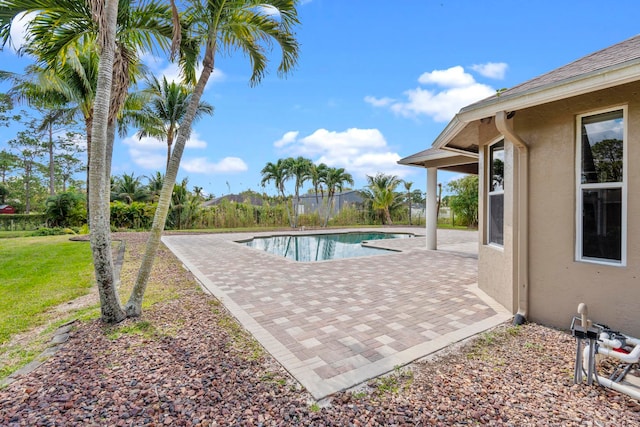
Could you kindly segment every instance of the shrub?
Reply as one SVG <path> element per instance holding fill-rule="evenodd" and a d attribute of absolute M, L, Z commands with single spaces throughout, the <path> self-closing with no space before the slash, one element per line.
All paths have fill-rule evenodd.
<path fill-rule="evenodd" d="M 110 204 L 111 226 L 116 229 L 149 229 L 151 226 L 157 204 L 149 204 L 141 202 L 132 202 L 130 205 L 120 201 L 115 201 Z"/>
<path fill-rule="evenodd" d="M 31 233 L 30 236 L 36 237 L 39 236 L 50 236 L 70 234 L 76 234 L 72 229 L 66 228 L 55 227 L 53 228 L 41 228 Z"/>
<path fill-rule="evenodd" d="M 84 195 L 73 192 L 65 192 L 52 196 L 47 199 L 45 213 L 48 225 L 55 227 L 60 227 L 79 226 L 86 222 L 86 205 Z"/>

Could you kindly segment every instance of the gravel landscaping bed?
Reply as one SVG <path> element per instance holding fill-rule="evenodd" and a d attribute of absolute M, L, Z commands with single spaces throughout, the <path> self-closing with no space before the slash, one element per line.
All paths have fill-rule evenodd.
<path fill-rule="evenodd" d="M 299 425 L 328 426 L 456 425 L 563 426 L 623 426 L 640 425 L 640 405 L 634 399 L 607 389 L 573 384 L 574 341 L 569 334 L 532 324 L 517 328 L 505 325 L 428 360 L 415 363 L 349 392 L 342 392 L 325 401 L 316 403 L 235 321 L 216 300 L 200 291 L 194 280 L 163 246 L 157 260 L 150 286 L 166 287 L 168 297 L 146 309 L 141 319 L 130 319 L 116 326 L 107 326 L 96 320 L 78 324 L 67 344 L 39 368 L 0 391 L 0 426 L 119 426 L 143 425 L 192 426 L 276 426 Z M 127 255 L 122 275 L 123 284 L 133 279 L 146 234 L 121 234 L 127 242 Z"/>

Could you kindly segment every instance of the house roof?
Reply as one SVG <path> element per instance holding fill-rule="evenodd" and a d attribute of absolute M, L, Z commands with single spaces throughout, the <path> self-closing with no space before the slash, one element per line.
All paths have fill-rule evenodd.
<path fill-rule="evenodd" d="M 437 167 L 438 169 L 464 173 L 472 173 L 477 174 L 477 169 L 478 155 L 475 153 L 469 153 L 459 152 L 455 150 L 448 150 L 437 148 L 431 148 L 401 159 L 398 163 L 406 165 L 422 167 Z"/>
<path fill-rule="evenodd" d="M 459 115 L 479 109 L 485 106 L 495 104 L 503 104 L 514 98 L 521 98 L 525 95 L 563 85 L 568 85 L 599 76 L 598 81 L 591 81 L 589 86 L 582 88 L 586 93 L 600 88 L 594 89 L 593 86 L 600 85 L 610 87 L 639 79 L 637 73 L 629 75 L 625 74 L 621 76 L 617 75 L 611 76 L 614 72 L 632 67 L 632 71 L 638 71 L 636 66 L 640 65 L 640 34 L 631 38 L 588 55 L 561 67 L 539 76 L 485 99 L 469 105 L 461 109 Z M 620 83 L 615 77 L 626 80 Z"/>
<path fill-rule="evenodd" d="M 629 39 L 593 53 L 485 99 L 469 105 L 461 109 L 432 144 L 433 149 L 477 152 L 478 126 L 481 121 L 489 120 L 499 111 L 514 111 L 539 105 L 640 80 L 640 34 Z M 400 164 L 418 165 L 411 160 L 430 150 L 426 150 L 400 160 Z M 419 166 L 428 167 L 439 167 L 435 158 L 427 158 Z M 455 163 L 454 155 L 449 155 L 450 162 Z"/>

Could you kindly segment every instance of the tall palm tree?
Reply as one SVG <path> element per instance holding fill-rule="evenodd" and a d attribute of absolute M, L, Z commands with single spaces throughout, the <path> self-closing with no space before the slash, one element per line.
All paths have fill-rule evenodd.
<path fill-rule="evenodd" d="M 9 92 L 13 99 L 20 101 L 25 101 L 36 105 L 44 103 L 51 105 L 57 105 L 67 112 L 63 113 L 68 116 L 75 115 L 81 116 L 85 127 L 87 148 L 89 154 L 91 145 L 91 131 L 93 120 L 93 107 L 99 58 L 96 51 L 85 46 L 70 52 L 63 63 L 51 68 L 38 64 L 34 64 L 27 67 L 23 75 L 12 73 L 5 73 L 3 78 L 11 81 L 12 87 Z M 89 172 L 87 169 L 87 182 Z"/>
<path fill-rule="evenodd" d="M 412 212 L 411 211 L 412 205 L 411 188 L 413 184 L 413 182 L 407 181 L 403 181 L 403 183 L 404 187 L 407 192 L 407 201 L 408 213 L 409 225 L 411 225 L 412 220 L 411 216 Z"/>
<path fill-rule="evenodd" d="M 18 16 L 31 12 L 37 14 L 28 27 L 32 38 L 24 50 L 36 56 L 40 62 L 54 68 L 80 46 L 94 47 L 101 57 L 98 70 L 91 136 L 96 138 L 97 147 L 91 146 L 88 152 L 88 205 L 93 257 L 102 309 L 102 319 L 106 322 L 118 322 L 126 316 L 116 293 L 109 230 L 109 210 L 106 183 L 110 174 L 112 152 L 116 126 L 116 118 L 126 98 L 130 82 L 139 61 L 137 53 L 167 47 L 174 34 L 174 28 L 180 28 L 170 24 L 177 19 L 177 8 L 151 1 L 134 3 L 124 0 L 40 0 L 36 1 L 14 0 L 3 0 L 0 10 L 0 40 L 4 46 L 10 35 L 11 22 Z M 91 169 L 92 165 L 99 170 L 95 173 Z M 92 191 L 98 191 L 94 198 Z M 100 209 L 94 215 L 93 209 Z"/>
<path fill-rule="evenodd" d="M 289 158 L 285 159 L 284 163 L 285 179 L 294 178 L 294 194 L 292 210 L 293 210 L 293 222 L 292 227 L 296 229 L 298 221 L 300 198 L 300 190 L 306 181 L 311 178 L 312 161 L 306 158 L 300 156 L 296 158 Z"/>
<path fill-rule="evenodd" d="M 108 323 L 118 323 L 128 316 L 120 302 L 116 286 L 111 248 L 109 199 L 106 194 L 107 168 L 106 164 L 108 139 L 109 115 L 115 53 L 115 40 L 118 6 L 118 2 L 114 0 L 106 0 L 103 23 L 99 28 L 100 32 L 101 48 L 96 91 L 96 100 L 93 107 L 94 117 L 92 132 L 94 139 L 90 151 L 88 192 L 89 220 L 91 229 L 90 238 L 96 279 L 100 296 L 101 308 L 101 318 Z"/>
<path fill-rule="evenodd" d="M 142 93 L 147 96 L 147 101 L 142 110 L 132 114 L 132 121 L 139 127 L 138 137 L 143 138 L 148 136 L 157 138 L 167 143 L 167 156 L 166 165 L 168 169 L 173 143 L 187 110 L 187 106 L 193 93 L 191 87 L 180 83 L 168 82 L 165 76 L 160 82 L 157 78 L 153 77 L 148 82 L 148 86 Z M 204 101 L 200 101 L 196 110 L 194 122 L 206 114 L 213 115 L 214 107 Z"/>
<path fill-rule="evenodd" d="M 90 78 L 84 84 L 86 90 L 93 92 L 96 86 L 99 46 L 104 42 L 99 34 L 100 26 L 105 16 L 101 1 L 67 0 L 40 0 L 36 1 L 14 0 L 4 0 L 0 20 L 0 41 L 5 45 L 10 35 L 11 22 L 23 13 L 35 14 L 28 27 L 31 36 L 29 42 L 21 50 L 36 57 L 40 68 L 54 70 L 54 74 L 62 74 L 60 69 L 77 56 L 92 57 L 93 73 L 86 74 Z M 130 83 L 135 81 L 142 68 L 137 53 L 141 51 L 154 51 L 160 48 L 167 48 L 173 33 L 169 6 L 155 1 L 133 2 L 118 0 L 115 42 L 112 97 L 110 103 L 109 126 L 115 126 L 115 120 L 125 101 Z M 112 129 L 108 135 L 108 156 L 110 160 L 115 133 Z M 72 61 L 72 67 L 77 73 L 82 71 Z M 90 115 L 85 107 L 84 117 L 90 119 Z M 93 97 L 87 100 L 91 111 Z M 88 133 L 88 148 L 91 141 L 90 133 Z M 87 64 L 85 60 L 82 64 L 87 71 Z"/>
<path fill-rule="evenodd" d="M 319 165 L 312 164 L 310 172 L 310 178 L 313 186 L 316 199 L 316 203 L 319 204 L 318 194 L 320 193 L 324 200 L 324 189 L 323 185 L 327 174 L 328 166 L 323 163 L 317 164 Z"/>
<path fill-rule="evenodd" d="M 196 51 L 202 46 L 202 71 L 198 79 L 175 144 L 154 218 L 152 228 L 140 269 L 130 298 L 126 306 L 127 314 L 131 316 L 140 316 L 142 301 L 169 208 L 171 195 L 178 171 L 185 144 L 191 133 L 191 128 L 205 87 L 214 69 L 216 55 L 220 49 L 225 52 L 239 50 L 249 57 L 252 68 L 250 83 L 254 85 L 260 82 L 266 73 L 267 59 L 266 55 L 270 50 L 274 41 L 280 48 L 282 57 L 277 72 L 282 75 L 287 74 L 295 66 L 298 56 L 298 44 L 294 36 L 293 29 L 298 22 L 296 6 L 297 0 L 188 0 L 183 22 L 188 36 L 181 46 L 185 49 L 189 47 Z"/>
<path fill-rule="evenodd" d="M 325 182 L 327 188 L 328 202 L 327 210 L 324 222 L 324 227 L 327 227 L 330 215 L 333 209 L 334 198 L 337 192 L 342 192 L 345 184 L 353 185 L 354 181 L 352 175 L 346 172 L 344 168 L 335 168 L 329 167 L 326 169 Z"/>
<path fill-rule="evenodd" d="M 382 212 L 383 216 L 383 223 L 391 225 L 392 223 L 390 212 L 391 208 L 397 203 L 399 197 L 395 191 L 401 181 L 396 177 L 398 176 L 379 173 L 374 176 L 367 176 L 369 196 L 373 209 Z"/>
<path fill-rule="evenodd" d="M 260 184 L 264 187 L 268 182 L 273 182 L 277 190 L 277 192 L 281 197 L 285 207 L 290 226 L 293 228 L 293 216 L 290 211 L 285 192 L 285 183 L 287 179 L 286 170 L 287 163 L 286 159 L 278 159 L 277 163 L 268 162 L 261 171 L 262 179 Z"/>

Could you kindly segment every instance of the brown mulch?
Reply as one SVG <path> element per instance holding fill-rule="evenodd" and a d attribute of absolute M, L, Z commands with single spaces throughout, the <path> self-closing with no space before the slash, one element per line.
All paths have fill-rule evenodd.
<path fill-rule="evenodd" d="M 640 406 L 634 399 L 607 389 L 573 384 L 574 341 L 567 333 L 532 324 L 515 329 L 504 326 L 436 359 L 416 363 L 385 378 L 372 381 L 362 390 L 338 393 L 327 404 L 315 405 L 308 394 L 267 354 L 256 345 L 214 298 L 201 292 L 189 274 L 164 247 L 159 254 L 152 281 L 177 297 L 146 308 L 142 319 L 130 319 L 117 326 L 107 326 L 96 320 L 79 324 L 66 345 L 37 370 L 0 391 L 0 426 L 219 426 L 223 425 L 254 426 L 312 425 L 317 426 L 489 425 L 522 426 L 556 425 L 561 426 L 621 426 L 640 425 Z M 127 239 L 127 255 L 122 283 L 132 279 L 144 242 L 144 234 L 125 234 L 118 236 Z"/>

